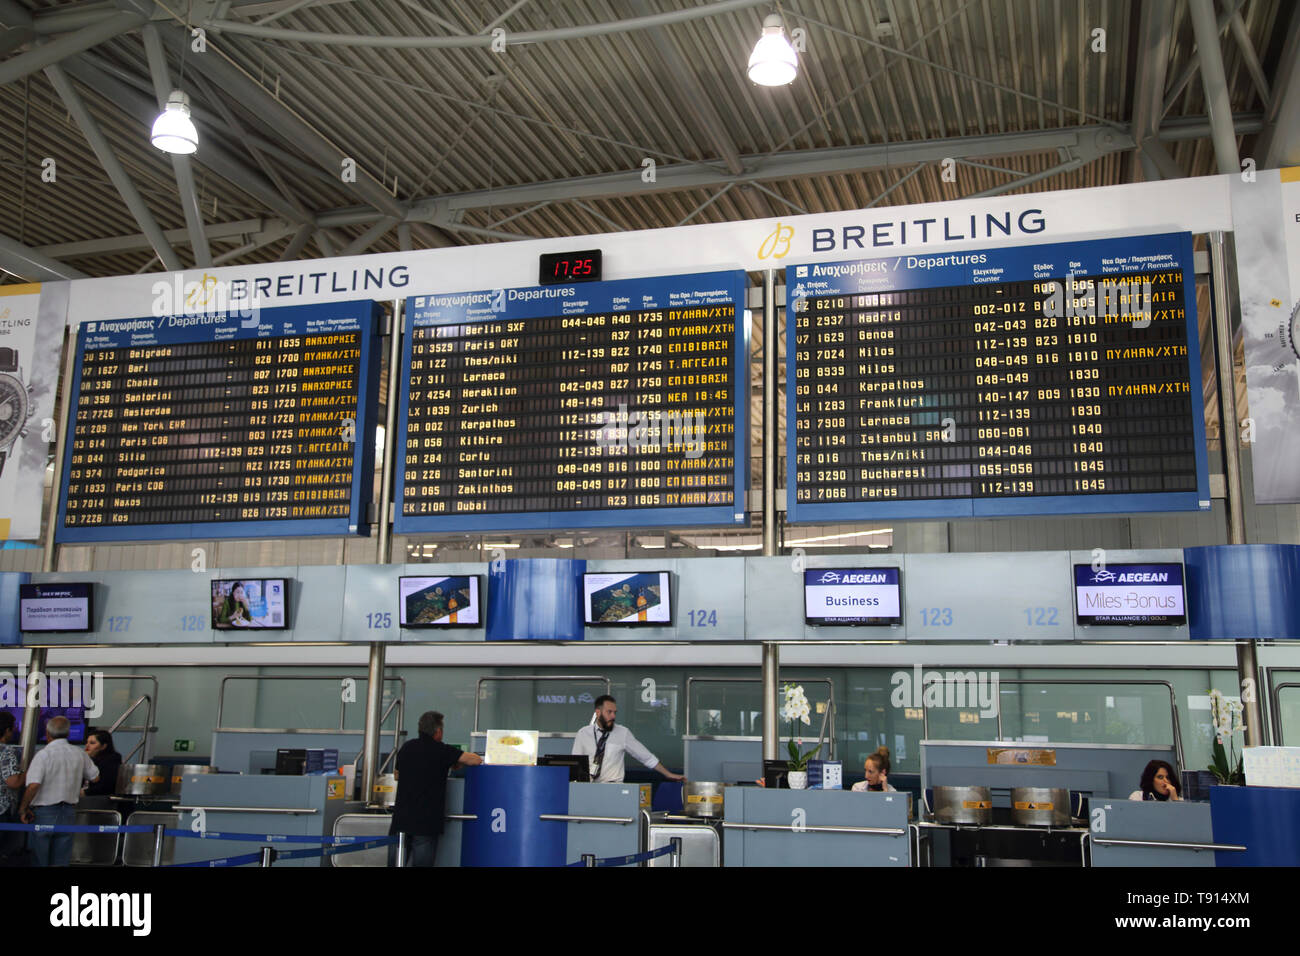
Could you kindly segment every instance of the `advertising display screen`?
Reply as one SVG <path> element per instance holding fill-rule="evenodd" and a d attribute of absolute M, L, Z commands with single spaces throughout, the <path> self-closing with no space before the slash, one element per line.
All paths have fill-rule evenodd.
<path fill-rule="evenodd" d="M 805 569 L 804 576 L 805 620 L 810 625 L 898 625 L 902 623 L 900 568 L 836 568 L 832 569 Z"/>
<path fill-rule="evenodd" d="M 83 323 L 78 332 L 67 444 L 55 539 L 65 542 L 179 538 L 365 534 L 365 505 L 372 499 L 373 441 L 380 350 L 374 347 L 377 305 L 367 301 L 266 309 L 255 315 L 181 315 Z"/>
<path fill-rule="evenodd" d="M 787 323 L 788 509 L 792 522 L 1209 509 L 1209 500 L 1191 235 L 1180 233 L 791 266 L 786 270 L 790 319 Z"/>
<path fill-rule="evenodd" d="M 589 626 L 663 626 L 672 624 L 671 591 L 671 573 L 653 572 L 585 573 L 583 577 L 584 622 Z"/>
<path fill-rule="evenodd" d="M 1074 565 L 1077 621 L 1082 625 L 1182 625 L 1186 623 L 1186 613 L 1183 568 L 1181 564 L 1143 564 L 1139 565 L 1112 565 L 1098 569 L 1088 565 Z"/>
<path fill-rule="evenodd" d="M 248 628 L 265 629 L 284 629 L 289 628 L 287 610 L 287 580 L 280 578 L 213 580 L 211 585 L 212 599 L 212 628 L 218 630 L 231 630 Z"/>
<path fill-rule="evenodd" d="M 728 272 L 409 297 L 402 382 L 397 386 L 404 450 L 397 473 L 396 533 L 596 527 L 742 525 L 746 522 L 748 335 L 744 309 L 745 273 Z"/>
<path fill-rule="evenodd" d="M 23 584 L 19 586 L 19 629 L 24 632 L 87 632 L 91 630 L 93 585 L 89 583 L 49 583 L 45 584 Z"/>
<path fill-rule="evenodd" d="M 475 627 L 482 625 L 479 575 L 438 577 L 418 576 L 403 576 L 399 578 L 399 612 L 400 626 L 405 628 L 466 626 Z"/>

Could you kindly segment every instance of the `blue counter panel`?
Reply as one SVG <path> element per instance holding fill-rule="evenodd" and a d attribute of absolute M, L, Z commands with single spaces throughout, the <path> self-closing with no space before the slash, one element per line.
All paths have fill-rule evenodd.
<path fill-rule="evenodd" d="M 1271 544 L 1193 547 L 1185 549 L 1186 586 L 1190 637 L 1194 639 L 1300 639 L 1300 546 Z"/>
<path fill-rule="evenodd" d="M 1214 839 L 1216 843 L 1244 845 L 1247 851 L 1216 851 L 1216 866 L 1223 867 L 1264 866 L 1287 867 L 1300 867 L 1300 789 L 1245 786 L 1215 786 L 1210 789 Z"/>
<path fill-rule="evenodd" d="M 476 820 L 465 822 L 462 828 L 462 866 L 561 866 L 566 863 L 567 827 L 564 822 L 541 820 L 541 814 L 567 814 L 569 802 L 569 770 L 565 767 L 501 766 L 481 766 L 468 768 L 465 773 L 464 807 L 467 814 L 476 815 Z"/>
<path fill-rule="evenodd" d="M 793 523 L 1202 510 L 1210 507 L 1191 235 L 1167 234 L 790 266 L 787 270 L 787 408 L 791 410 L 787 460 L 788 517 Z"/>
<path fill-rule="evenodd" d="M 368 534 L 366 507 L 371 501 L 380 352 L 375 346 L 379 314 L 376 302 L 354 301 L 260 310 L 249 314 L 189 314 L 82 323 L 78 331 L 62 482 L 59 488 L 56 541 L 73 543 L 140 540 Z"/>
<path fill-rule="evenodd" d="M 745 307 L 746 274 L 738 270 L 571 285 L 502 289 L 408 298 L 399 395 L 399 434 L 405 438 L 404 464 L 397 471 L 395 531 L 400 534 L 472 531 L 661 526 L 746 526 L 744 493 L 748 486 L 748 386 L 749 324 Z"/>

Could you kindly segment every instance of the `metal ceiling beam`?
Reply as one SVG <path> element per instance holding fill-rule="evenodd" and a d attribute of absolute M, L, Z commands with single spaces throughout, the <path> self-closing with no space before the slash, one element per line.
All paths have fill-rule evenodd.
<path fill-rule="evenodd" d="M 734 176 L 744 171 L 739 152 L 728 133 L 721 117 L 712 105 L 711 99 L 697 80 L 693 69 L 679 53 L 665 28 L 655 28 L 647 31 L 647 36 L 665 68 L 660 74 L 660 80 L 676 92 L 679 103 L 696 127 L 703 129 L 726 168 Z M 652 14 L 646 0 L 630 0 L 630 6 L 636 15 L 646 18 Z"/>
<path fill-rule="evenodd" d="M 229 20 L 211 21 L 210 28 L 215 32 L 251 36 L 267 39 L 325 45 L 401 49 L 489 48 L 495 39 L 490 33 L 444 36 L 393 36 L 353 35 L 266 27 Z M 771 0 L 716 0 L 710 3 L 701 4 L 644 17 L 617 20 L 539 31 L 508 32 L 503 38 L 507 46 L 587 38 L 629 32 L 726 14 L 765 4 Z"/>
<path fill-rule="evenodd" d="M 1194 51 L 1188 62 L 1166 95 L 1161 110 L 1161 116 L 1167 114 L 1200 67 L 1200 62 Z M 1217 36 L 1222 34 L 1228 27 L 1231 18 L 1244 4 L 1246 0 L 1231 0 L 1232 4 L 1231 8 L 1224 11 L 1219 15 L 1216 21 L 1216 46 Z"/>
<path fill-rule="evenodd" d="M 142 231 L 149 237 L 151 246 L 159 259 L 169 271 L 180 271 L 182 265 L 137 189 L 73 86 L 72 82 L 59 66 L 51 65 L 44 68 L 47 76 L 95 153 L 99 161 Z"/>
<path fill-rule="evenodd" d="M 328 140 L 306 121 L 239 69 L 225 60 L 219 53 L 192 58 L 194 67 L 227 94 L 234 97 L 279 131 L 281 135 L 324 169 L 339 175 L 347 154 Z M 386 215 L 404 219 L 408 210 L 364 170 L 358 169 L 355 183 L 340 182 L 341 187 L 354 193 L 362 200 Z"/>
<path fill-rule="evenodd" d="M 287 219 L 298 222 L 311 217 L 299 207 L 286 201 L 270 183 L 214 142 L 208 141 L 193 157 L 198 163 L 225 179 L 274 212 Z M 62 67 L 66 72 L 107 98 L 120 109 L 149 129 L 157 112 L 151 98 L 87 62 L 85 57 L 76 57 L 68 60 Z"/>
<path fill-rule="evenodd" d="M 315 228 L 314 224 L 308 223 L 300 226 L 294 236 L 279 257 L 279 261 L 291 261 L 299 258 L 311 238 Z"/>
<path fill-rule="evenodd" d="M 1221 174 L 1240 173 L 1239 159 L 1225 72 L 1223 64 L 1213 0 L 1189 0 L 1189 9 L 1198 49 L 1197 54 L 1206 100 L 1217 164 Z"/>
<path fill-rule="evenodd" d="M 1255 151 L 1260 160 L 1260 168 L 1275 168 L 1283 166 L 1300 166 L 1300 4 L 1294 4 L 1292 10 L 1288 32 L 1271 86 L 1272 99 L 1265 118 L 1265 128 L 1257 143 Z"/>
<path fill-rule="evenodd" d="M 107 16 L 93 24 L 36 47 L 30 51 L 8 59 L 0 64 L 0 86 L 58 63 L 68 57 L 138 27 L 145 22 L 145 18 L 133 13 L 115 13 Z"/>
<path fill-rule="evenodd" d="M 212 256 L 203 227 L 204 223 L 196 191 L 192 166 L 189 155 L 169 154 L 178 191 L 180 202 L 186 221 L 195 267 L 204 267 L 212 264 Z M 147 23 L 142 29 L 142 38 L 156 95 L 159 111 L 165 108 L 172 87 L 165 53 L 156 26 Z"/>
<path fill-rule="evenodd" d="M 74 268 L 47 256 L 7 236 L 0 235 L 0 269 L 27 281 L 49 281 L 88 278 L 86 274 Z"/>
<path fill-rule="evenodd" d="M 14 0 L 0 0 L 0 22 L 6 29 L 0 36 L 0 55 L 6 55 L 31 42 L 35 36 L 32 14 Z"/>
<path fill-rule="evenodd" d="M 224 98 L 219 92 L 213 91 L 202 77 L 195 75 L 194 81 L 198 89 L 203 91 L 206 99 L 216 107 L 226 126 L 239 140 L 290 208 L 298 211 L 295 221 L 305 224 L 312 222 L 312 216 L 304 209 L 294 193 L 276 169 L 265 158 L 262 151 L 255 146 L 250 136 L 226 103 Z"/>
<path fill-rule="evenodd" d="M 1266 110 L 1271 102 L 1270 90 L 1257 54 L 1239 11 L 1234 11 L 1229 21 L 1230 31 L 1236 41 L 1254 85 Z"/>
<path fill-rule="evenodd" d="M 385 217 L 376 223 L 360 236 L 345 247 L 339 255 L 346 256 L 358 255 L 364 252 L 377 241 L 398 224 L 399 220 L 395 217 Z"/>
<path fill-rule="evenodd" d="M 1144 162 L 1143 145 L 1154 138 L 1163 114 L 1161 109 L 1171 46 L 1174 9 L 1172 0 L 1147 0 L 1141 7 L 1137 41 L 1138 51 L 1137 73 L 1134 91 L 1131 128 L 1137 147 L 1132 158 L 1133 174 L 1129 179 L 1136 182 L 1138 170 L 1160 173 L 1158 165 L 1153 171 L 1151 161 Z"/>
<path fill-rule="evenodd" d="M 1103 132 L 1109 140 L 1094 140 L 1089 156 L 1135 148 L 1131 137 L 1106 128 L 1094 127 L 938 141 L 878 147 L 799 151 L 768 159 L 766 163 L 736 178 L 752 182 L 795 178 L 815 166 L 814 175 L 849 174 L 867 169 L 905 165 L 913 145 L 921 152 L 942 157 L 999 156 L 1051 151 L 1078 145 L 1080 133 Z M 498 207 L 531 206 L 576 200 L 594 191 L 594 198 L 679 190 L 720 188 L 735 180 L 716 168 L 694 164 L 660 168 L 656 183 L 631 182 L 627 172 L 428 198 L 415 203 L 405 222 L 427 246 L 444 247 L 456 244 L 426 225 L 446 222 L 454 212 Z M 66 257 L 149 248 L 146 238 L 138 234 L 39 247 L 45 255 Z M 382 216 L 370 207 L 355 206 L 318 213 L 311 225 L 313 229 L 374 224 Z M 1146 148 L 1163 150 L 1163 142 L 1205 137 L 1210 127 L 1202 119 L 1170 120 L 1158 131 L 1159 140 L 1147 140 Z M 248 221 L 205 226 L 209 239 L 226 238 L 276 226 L 275 222 Z M 1264 123 L 1259 116 L 1237 116 L 1235 125 L 1239 136 L 1258 132 Z M 931 159 L 913 159 L 905 180 L 919 173 Z M 184 229 L 167 232 L 170 241 L 185 241 Z M 493 224 L 499 226 L 530 210 L 526 208 Z M 485 234 L 495 238 L 522 238 L 509 232 L 499 236 L 491 230 Z M 1011 188 L 1025 183 L 1023 176 L 1010 184 Z"/>
<path fill-rule="evenodd" d="M 152 248 L 147 237 L 140 233 L 130 235 L 45 245 L 36 247 L 36 251 L 44 255 L 60 259 L 109 254 L 118 252 L 139 251 Z M 248 219 L 226 223 L 204 225 L 205 236 L 209 240 L 240 238 L 261 233 L 280 224 L 277 220 Z M 190 235 L 187 229 L 166 230 L 163 235 L 170 244 L 188 243 Z"/>

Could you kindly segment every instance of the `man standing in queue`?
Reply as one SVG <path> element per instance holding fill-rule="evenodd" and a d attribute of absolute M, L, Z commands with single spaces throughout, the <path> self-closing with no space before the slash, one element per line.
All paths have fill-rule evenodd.
<path fill-rule="evenodd" d="M 625 775 L 624 761 L 625 754 L 630 754 L 649 768 L 656 770 L 669 780 L 682 781 L 685 777 L 670 771 L 624 727 L 616 724 L 617 707 L 614 697 L 602 694 L 594 702 L 595 713 L 593 721 L 577 733 L 572 750 L 572 754 L 586 754 L 589 758 L 592 783 L 622 783 Z"/>
<path fill-rule="evenodd" d="M 457 766 L 476 766 L 484 763 L 481 756 L 443 743 L 444 715 L 430 710 L 421 715 L 418 722 L 418 737 L 407 742 L 398 752 L 394 774 L 398 784 L 394 812 L 388 835 L 406 834 L 406 866 L 434 867 L 438 840 L 444 829 L 447 779 L 449 771 Z M 389 851 L 389 866 L 396 866 L 397 846 L 391 845 Z"/>

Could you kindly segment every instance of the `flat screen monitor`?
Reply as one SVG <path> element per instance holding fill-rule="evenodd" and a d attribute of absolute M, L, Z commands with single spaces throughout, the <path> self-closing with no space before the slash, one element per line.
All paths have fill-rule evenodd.
<path fill-rule="evenodd" d="M 71 724 L 67 739 L 71 743 L 84 745 L 88 728 L 84 707 L 65 707 L 52 706 L 40 708 L 37 743 L 48 743 L 45 727 L 49 719 L 56 716 L 66 716 Z M 5 706 L 0 709 L 13 715 L 15 719 L 14 736 L 15 745 L 21 737 L 23 723 L 25 716 L 25 708 L 21 706 Z M 19 691 L 25 700 L 25 681 L 19 680 L 18 685 Z"/>
<path fill-rule="evenodd" d="M 872 567 L 868 568 L 830 568 L 806 569 L 804 573 L 805 621 L 814 626 L 890 626 L 902 624 L 900 569 L 896 567 Z"/>
<path fill-rule="evenodd" d="M 670 626 L 672 622 L 671 593 L 671 571 L 647 571 L 641 572 L 586 573 L 583 577 L 583 593 L 585 624 L 592 627 L 613 626 Z"/>
<path fill-rule="evenodd" d="M 52 632 L 87 632 L 91 630 L 93 585 L 89 583 L 59 583 L 23 584 L 19 585 L 19 605 L 20 631 L 29 633 Z"/>
<path fill-rule="evenodd" d="M 537 766 L 563 766 L 569 769 L 569 782 L 590 782 L 590 758 L 585 754 L 562 754 L 560 755 L 540 755 L 537 759 Z"/>
<path fill-rule="evenodd" d="M 287 578 L 246 578 L 241 579 L 216 579 L 211 582 L 211 617 L 213 630 L 264 629 L 288 629 Z"/>
<path fill-rule="evenodd" d="M 480 577 L 475 575 L 463 576 L 403 576 L 399 578 L 399 611 L 400 627 L 407 628 L 472 627 L 482 626 Z"/>
<path fill-rule="evenodd" d="M 1110 565 L 1099 569 L 1086 565 L 1074 565 L 1076 612 L 1079 625 L 1153 625 L 1178 626 L 1186 624 L 1186 613 L 1183 566 L 1177 563 Z"/>

